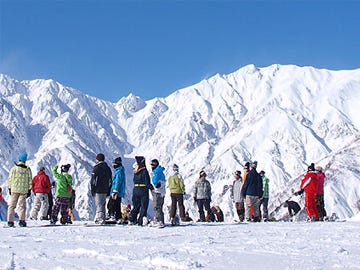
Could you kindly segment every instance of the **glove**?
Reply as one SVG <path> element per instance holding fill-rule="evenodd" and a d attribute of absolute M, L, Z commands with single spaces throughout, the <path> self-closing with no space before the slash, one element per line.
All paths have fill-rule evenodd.
<path fill-rule="evenodd" d="M 197 198 L 195 197 L 193 197 L 194 201 L 197 202 Z"/>
<path fill-rule="evenodd" d="M 11 195 L 11 189 L 9 187 L 8 192 L 9 190 L 9 195 Z"/>
<path fill-rule="evenodd" d="M 262 196 L 261 198 L 259 198 L 260 203 L 262 203 L 264 199 Z"/>
<path fill-rule="evenodd" d="M 113 200 L 116 200 L 117 198 L 117 192 L 114 192 L 111 197 L 112 197 Z"/>
<path fill-rule="evenodd" d="M 27 197 L 28 199 L 31 195 L 31 190 L 28 190 Z"/>
<path fill-rule="evenodd" d="M 161 186 L 161 182 L 158 182 L 155 187 L 158 188 L 162 187 Z"/>
<path fill-rule="evenodd" d="M 304 189 L 303 189 L 299 190 L 299 191 L 294 193 L 294 195 L 299 196 L 297 195 L 301 195 L 304 191 Z"/>

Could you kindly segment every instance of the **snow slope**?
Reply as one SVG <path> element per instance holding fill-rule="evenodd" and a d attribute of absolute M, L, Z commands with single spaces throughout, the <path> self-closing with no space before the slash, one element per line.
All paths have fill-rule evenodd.
<path fill-rule="evenodd" d="M 248 160 L 258 160 L 260 170 L 264 169 L 270 180 L 270 211 L 274 210 L 290 195 L 291 189 L 297 190 L 302 176 L 309 163 L 313 162 L 327 168 L 325 203 L 328 213 L 336 212 L 341 218 L 349 218 L 360 212 L 359 193 L 359 137 L 360 117 L 357 106 L 360 102 L 360 70 L 339 71 L 321 70 L 310 67 L 272 65 L 263 69 L 250 65 L 228 75 L 219 74 L 188 87 L 177 91 L 167 97 L 145 101 L 131 94 L 114 104 L 87 95 L 52 80 L 18 81 L 5 75 L 0 75 L 0 157 L 2 161 L 0 168 L 0 184 L 4 190 L 5 199 L 8 200 L 6 182 L 9 170 L 20 153 L 25 150 L 29 153 L 29 163 L 34 174 L 40 165 L 45 165 L 49 172 L 54 164 L 73 163 L 70 173 L 74 176 L 77 195 L 76 206 L 80 219 L 94 219 L 93 200 L 88 191 L 90 175 L 96 154 L 103 151 L 109 163 L 116 156 L 123 156 L 127 177 L 127 194 L 124 203 L 130 202 L 132 185 L 131 167 L 135 155 L 144 155 L 148 162 L 153 158 L 157 158 L 170 174 L 171 163 L 178 164 L 185 181 L 188 198 L 185 203 L 190 215 L 197 218 L 197 213 L 190 195 L 200 170 L 205 168 L 213 188 L 213 203 L 220 205 L 228 222 L 234 220 L 234 208 L 229 196 L 228 186 L 233 182 L 232 173 Z M 282 216 L 281 211 L 274 211 L 275 216 Z M 164 203 L 169 206 L 169 195 Z"/>
<path fill-rule="evenodd" d="M 40 222 L 29 221 L 29 228 L 0 228 L 1 241 L 0 246 L 0 269 L 8 270 L 25 269 L 133 269 L 275 269 L 360 269 L 358 261 L 360 250 L 358 243 L 360 239 L 359 226 L 359 221 L 303 223 L 279 222 L 247 224 L 214 223 L 189 226 L 157 228 L 133 226 L 97 227 L 83 227 L 77 222 L 77 226 L 39 227 Z"/>

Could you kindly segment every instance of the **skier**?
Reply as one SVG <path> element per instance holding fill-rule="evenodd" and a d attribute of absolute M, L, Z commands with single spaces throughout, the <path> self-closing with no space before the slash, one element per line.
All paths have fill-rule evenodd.
<path fill-rule="evenodd" d="M 166 191 L 166 187 L 165 184 L 166 180 L 165 176 L 163 172 L 164 168 L 159 165 L 159 161 L 157 159 L 153 159 L 152 161 L 151 159 L 152 177 L 152 185 L 154 186 L 154 190 L 152 191 L 153 201 L 154 210 L 155 214 L 155 218 L 153 224 L 153 225 L 161 227 L 164 227 L 164 216 L 163 209 L 164 199 Z"/>
<path fill-rule="evenodd" d="M 235 208 L 240 222 L 243 222 L 244 218 L 245 211 L 244 204 L 244 199 L 241 194 L 242 185 L 241 172 L 242 171 L 235 171 L 234 173 L 234 177 L 235 179 L 231 188 L 231 192 L 230 196 L 233 201 L 235 204 Z"/>
<path fill-rule="evenodd" d="M 95 223 L 102 225 L 105 224 L 106 204 L 106 199 L 110 194 L 110 189 L 112 185 L 112 173 L 110 168 L 105 161 L 105 157 L 103 153 L 96 154 L 96 163 L 93 169 L 91 177 L 91 193 L 95 198 L 96 210 L 96 214 Z"/>
<path fill-rule="evenodd" d="M 72 185 L 73 181 L 71 175 L 67 174 L 71 166 L 69 163 L 60 167 L 61 171 L 60 175 L 57 171 L 58 169 L 58 165 L 54 166 L 52 171 L 53 175 L 56 180 L 56 187 L 55 202 L 52 211 L 50 223 L 51 225 L 55 225 L 58 219 L 58 214 L 60 210 L 61 216 L 60 222 L 62 225 L 69 224 L 73 224 L 68 214 L 68 209 L 70 205 L 70 199 L 72 195 Z"/>
<path fill-rule="evenodd" d="M 179 169 L 178 165 L 174 164 L 173 167 L 173 175 L 169 177 L 168 182 L 169 190 L 170 188 L 171 206 L 170 211 L 171 225 L 176 225 L 176 219 L 175 219 L 177 204 L 178 204 L 180 218 L 182 221 L 186 221 L 185 214 L 185 208 L 183 202 L 183 197 L 185 193 L 185 186 L 183 180 L 179 174 Z"/>
<path fill-rule="evenodd" d="M 263 195 L 260 199 L 260 205 L 259 207 L 263 206 L 262 209 L 262 213 L 263 211 L 262 217 L 264 221 L 268 221 L 268 211 L 269 193 L 269 180 L 265 175 L 265 171 L 261 170 L 259 174 L 262 178 L 263 188 Z M 260 212 L 259 211 L 261 217 L 261 210 Z"/>
<path fill-rule="evenodd" d="M 209 216 L 210 221 L 215 221 L 215 219 L 214 215 L 211 210 L 210 206 L 211 198 L 211 187 L 210 182 L 206 179 L 207 173 L 206 175 L 205 171 L 201 170 L 199 174 L 199 179 L 195 182 L 194 199 L 194 200 L 197 204 L 200 217 L 199 220 L 200 222 L 204 222 L 206 221 L 205 217 L 204 208 Z"/>
<path fill-rule="evenodd" d="M 122 161 L 121 157 L 118 157 L 113 160 L 113 167 L 115 170 L 115 174 L 112 183 L 112 185 L 110 193 L 111 195 L 109 199 L 107 207 L 108 209 L 109 220 L 113 221 L 117 221 L 120 225 L 122 223 L 122 219 L 121 206 L 122 198 L 124 197 L 126 188 L 126 180 L 124 168 L 122 165 Z"/>
<path fill-rule="evenodd" d="M 24 153 L 19 156 L 18 162 L 11 169 L 9 174 L 8 183 L 9 193 L 11 197 L 8 207 L 8 213 L 7 218 L 9 227 L 14 227 L 14 222 L 15 208 L 18 207 L 19 213 L 19 227 L 26 227 L 27 224 L 25 220 L 26 216 L 26 198 L 30 197 L 31 193 L 32 183 L 32 173 L 30 168 L 25 164 L 27 160 L 27 155 L 28 154 Z"/>
<path fill-rule="evenodd" d="M 45 167 L 40 167 L 40 168 L 37 174 L 32 180 L 32 190 L 35 196 L 34 206 L 30 215 L 30 219 L 37 220 L 37 217 L 40 210 L 40 220 L 46 220 L 47 218 L 47 214 L 49 206 L 48 195 L 48 194 L 51 190 L 52 187 L 49 176 L 45 173 Z"/>
<path fill-rule="evenodd" d="M 149 203 L 149 191 L 154 189 L 150 182 L 150 178 L 147 168 L 146 170 L 145 159 L 143 156 L 135 156 L 136 163 L 133 166 L 134 177 L 133 178 L 134 185 L 132 199 L 133 207 L 130 213 L 129 220 L 129 225 L 137 224 L 140 226 L 147 225 L 148 220 L 147 219 L 147 211 Z"/>
<path fill-rule="evenodd" d="M 257 166 L 257 161 L 255 161 L 250 164 L 250 170 L 246 177 L 246 179 L 241 191 L 242 195 L 245 199 L 245 216 L 247 221 L 251 221 L 251 215 L 250 211 L 253 206 L 254 211 L 254 215 L 253 222 L 260 222 L 260 215 L 259 211 L 260 199 L 263 195 L 262 179 L 256 170 Z"/>
<path fill-rule="evenodd" d="M 324 205 L 324 187 L 325 175 L 321 166 L 317 166 L 316 168 L 318 184 L 316 199 L 316 204 L 319 217 L 320 218 L 318 219 L 322 221 L 327 219 L 327 214 Z"/>
<path fill-rule="evenodd" d="M 317 175 L 315 171 L 315 167 L 314 163 L 311 163 L 304 178 L 302 179 L 300 187 L 300 192 L 305 191 L 305 205 L 306 209 L 309 219 L 309 221 L 317 221 L 319 217 L 318 214 L 316 206 L 316 197 L 318 186 L 318 184 Z"/>

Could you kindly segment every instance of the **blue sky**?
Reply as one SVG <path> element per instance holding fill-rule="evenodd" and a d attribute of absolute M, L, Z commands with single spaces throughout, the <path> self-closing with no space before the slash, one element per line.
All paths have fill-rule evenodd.
<path fill-rule="evenodd" d="M 179 89 L 196 83 L 217 73 L 228 74 L 248 64 L 254 64 L 258 67 L 265 67 L 274 64 L 292 64 L 331 69 L 351 69 L 360 68 L 360 1 L 176 1 L 32 1 L 0 0 L 0 73 L 5 73 L 19 80 L 42 79 L 53 79 L 83 92 L 106 100 L 115 102 L 131 92 L 145 99 L 156 97 L 164 97 Z"/>

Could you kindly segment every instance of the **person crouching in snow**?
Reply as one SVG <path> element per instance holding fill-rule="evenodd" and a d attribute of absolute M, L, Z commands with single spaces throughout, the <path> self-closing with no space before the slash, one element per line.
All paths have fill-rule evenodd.
<path fill-rule="evenodd" d="M 68 173 L 71 166 L 70 164 L 66 164 L 61 166 L 61 171 L 60 175 L 57 170 L 58 170 L 58 165 L 54 166 L 52 171 L 53 175 L 56 180 L 56 187 L 55 202 L 52 211 L 51 217 L 50 224 L 55 225 L 58 219 L 58 214 L 60 210 L 61 216 L 60 223 L 64 225 L 68 223 L 69 224 L 73 224 L 68 213 L 68 209 L 70 206 L 70 202 L 72 194 L 72 183 L 73 185 L 72 177 Z"/>
<path fill-rule="evenodd" d="M 309 219 L 309 221 L 318 221 L 319 218 L 316 205 L 316 193 L 317 195 L 318 184 L 317 175 L 315 171 L 315 167 L 314 163 L 311 163 L 304 178 L 302 179 L 300 187 L 300 192 L 298 192 L 299 195 L 303 191 L 305 191 L 305 206 Z"/>
<path fill-rule="evenodd" d="M 195 182 L 194 199 L 194 200 L 197 204 L 200 218 L 199 219 L 200 222 L 205 222 L 206 220 L 204 210 L 204 207 L 208 214 L 211 222 L 215 221 L 215 219 L 214 215 L 211 210 L 210 206 L 211 198 L 211 187 L 210 183 L 206 178 L 207 174 L 202 169 L 199 174 L 199 179 Z"/>
<path fill-rule="evenodd" d="M 163 209 L 164 199 L 166 191 L 166 187 L 165 184 L 166 180 L 165 176 L 163 172 L 164 168 L 159 165 L 159 161 L 157 159 L 153 159 L 152 161 L 151 159 L 152 177 L 152 185 L 154 186 L 154 190 L 152 192 L 153 199 L 153 203 L 155 215 L 154 225 L 157 225 L 161 227 L 164 226 L 164 214 Z"/>
<path fill-rule="evenodd" d="M 108 210 L 109 220 L 113 221 L 117 221 L 120 225 L 122 222 L 121 203 L 123 198 L 125 194 L 126 184 L 126 180 L 125 175 L 124 168 L 122 165 L 122 161 L 121 157 L 118 157 L 113 160 L 113 167 L 115 170 L 115 174 L 112 183 L 111 191 L 110 192 L 110 197 L 107 206 Z"/>

